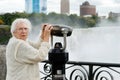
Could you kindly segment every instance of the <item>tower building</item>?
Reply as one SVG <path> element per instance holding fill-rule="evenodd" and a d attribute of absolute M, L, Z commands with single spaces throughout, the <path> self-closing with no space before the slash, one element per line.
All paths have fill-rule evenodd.
<path fill-rule="evenodd" d="M 69 0 L 61 0 L 61 14 L 69 14 Z"/>

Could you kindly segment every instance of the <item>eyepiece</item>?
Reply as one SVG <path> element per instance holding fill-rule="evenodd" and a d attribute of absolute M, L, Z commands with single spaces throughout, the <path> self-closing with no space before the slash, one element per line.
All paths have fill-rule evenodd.
<path fill-rule="evenodd" d="M 52 24 L 53 28 L 51 31 L 51 35 L 61 37 L 65 36 L 63 35 L 66 34 L 68 35 L 66 36 L 71 36 L 72 32 L 72 28 L 70 26 L 60 25 L 53 25 Z"/>

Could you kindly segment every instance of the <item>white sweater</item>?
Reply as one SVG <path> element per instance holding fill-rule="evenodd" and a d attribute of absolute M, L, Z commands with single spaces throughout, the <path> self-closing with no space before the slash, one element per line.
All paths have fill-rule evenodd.
<path fill-rule="evenodd" d="M 49 43 L 45 42 L 41 42 L 40 40 L 36 43 L 25 41 L 18 39 L 17 39 L 14 37 L 12 37 L 9 41 L 9 42 L 6 49 L 6 53 L 7 73 L 6 80 L 40 80 L 39 71 L 39 67 L 38 62 L 43 61 L 46 57 L 48 53 L 50 47 Z"/>

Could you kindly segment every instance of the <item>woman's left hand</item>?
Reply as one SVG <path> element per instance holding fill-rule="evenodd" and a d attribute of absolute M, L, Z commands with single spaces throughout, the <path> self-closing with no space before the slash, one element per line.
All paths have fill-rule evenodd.
<path fill-rule="evenodd" d="M 51 24 L 43 24 L 42 26 L 42 30 L 41 37 L 43 41 L 48 42 L 49 42 L 49 36 L 50 38 L 52 28 L 53 28 Z"/>

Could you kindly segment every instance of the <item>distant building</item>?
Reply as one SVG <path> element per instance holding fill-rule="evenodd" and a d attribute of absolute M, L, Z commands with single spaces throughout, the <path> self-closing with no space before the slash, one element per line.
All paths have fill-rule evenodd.
<path fill-rule="evenodd" d="M 41 1 L 41 5 L 40 8 L 41 6 L 40 11 L 43 13 L 47 13 L 47 0 L 39 0 Z"/>
<path fill-rule="evenodd" d="M 118 13 L 110 12 L 109 15 L 109 17 L 120 17 L 120 13 Z"/>
<path fill-rule="evenodd" d="M 90 5 L 88 1 L 86 1 L 81 5 L 80 6 L 80 16 L 87 16 L 96 15 L 96 6 L 94 5 Z"/>
<path fill-rule="evenodd" d="M 25 12 L 28 13 L 47 13 L 47 0 L 25 0 Z"/>
<path fill-rule="evenodd" d="M 69 0 L 61 0 L 61 14 L 69 14 Z"/>

